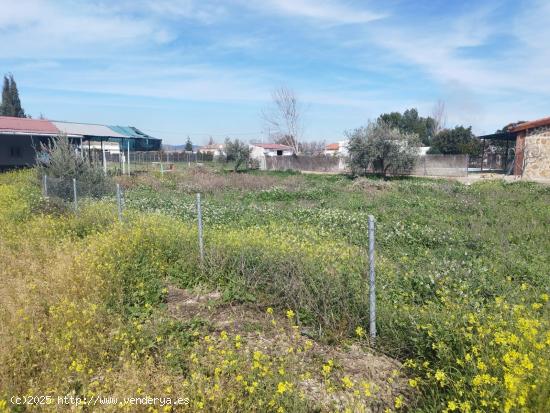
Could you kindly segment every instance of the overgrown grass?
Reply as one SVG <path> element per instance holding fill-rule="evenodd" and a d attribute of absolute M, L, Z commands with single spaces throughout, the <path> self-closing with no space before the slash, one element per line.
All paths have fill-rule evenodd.
<path fill-rule="evenodd" d="M 6 263 L 0 271 L 2 305 L 0 337 L 0 397 L 48 390 L 52 394 L 116 394 L 143 392 L 147 394 L 199 394 L 186 409 L 261 411 L 310 411 L 315 406 L 296 389 L 304 370 L 287 377 L 257 376 L 253 354 L 242 351 L 229 355 L 227 344 L 236 337 L 213 339 L 213 343 L 204 343 L 202 325 L 177 323 L 162 312 L 168 283 L 190 288 L 200 286 L 220 289 L 227 302 L 250 302 L 279 311 L 294 310 L 298 326 L 320 341 L 341 345 L 362 337 L 368 325 L 366 272 L 367 216 L 372 213 L 377 220 L 378 349 L 405 362 L 411 392 L 384 407 L 417 411 L 545 411 L 550 405 L 550 303 L 550 188 L 535 184 L 490 182 L 469 186 L 441 180 L 409 179 L 385 182 L 364 179 L 354 181 L 344 177 L 268 173 L 232 174 L 192 169 L 180 174 L 125 179 L 127 215 L 124 226 L 115 221 L 116 211 L 108 201 L 85 203 L 78 216 L 44 204 L 34 183 L 23 173 L 0 174 L 0 254 Z M 206 261 L 202 267 L 198 261 L 195 222 L 194 191 L 204 191 Z M 356 411 L 365 403 L 352 398 L 348 406 Z M 250 372 L 245 386 L 237 378 L 237 372 Z M 282 367 L 298 363 L 290 358 L 277 361 Z M 308 373 L 320 373 L 322 361 Z M 278 393 L 280 383 L 292 390 Z M 348 390 L 352 395 L 359 385 L 352 383 Z M 228 370 L 215 370 L 228 363 Z"/>

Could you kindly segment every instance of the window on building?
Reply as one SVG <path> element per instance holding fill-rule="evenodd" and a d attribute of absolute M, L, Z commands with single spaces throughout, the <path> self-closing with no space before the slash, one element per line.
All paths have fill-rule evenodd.
<path fill-rule="evenodd" d="M 277 156 L 282 156 L 283 155 L 283 151 L 281 150 L 277 150 Z"/>
<path fill-rule="evenodd" d="M 21 158 L 22 156 L 21 151 L 21 147 L 16 146 L 14 147 L 10 147 L 10 156 L 14 158 Z"/>

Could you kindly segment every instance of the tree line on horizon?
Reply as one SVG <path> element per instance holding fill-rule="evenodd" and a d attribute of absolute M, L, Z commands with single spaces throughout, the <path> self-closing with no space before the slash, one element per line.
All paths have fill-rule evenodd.
<path fill-rule="evenodd" d="M 412 134 L 417 136 L 419 145 L 430 147 L 428 154 L 461 154 L 478 155 L 482 149 L 480 140 L 473 134 L 471 126 L 456 125 L 452 128 L 446 128 L 446 113 L 444 101 L 439 100 L 429 116 L 420 116 L 416 108 L 407 109 L 402 113 L 397 111 L 380 114 L 375 122 L 383 126 L 384 130 L 395 129 L 407 135 Z M 274 142 L 292 147 L 296 153 L 310 154 L 323 153 L 325 145 L 325 141 L 314 141 L 306 142 L 302 139 L 304 128 L 304 108 L 293 90 L 285 87 L 280 87 L 272 92 L 272 107 L 263 110 L 261 116 L 269 136 Z M 2 93 L 2 99 L 0 105 L 0 116 L 7 116 L 24 118 L 29 117 L 22 106 L 16 82 L 13 74 L 4 74 Z M 184 146 L 186 151 L 192 151 L 192 144 L 189 136 Z M 506 127 L 495 132 L 503 132 Z M 516 122 L 507 126 L 514 125 L 522 122 Z"/>

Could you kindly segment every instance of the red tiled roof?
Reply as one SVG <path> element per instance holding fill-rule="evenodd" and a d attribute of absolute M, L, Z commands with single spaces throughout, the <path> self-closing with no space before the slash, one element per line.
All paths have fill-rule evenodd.
<path fill-rule="evenodd" d="M 290 150 L 293 149 L 289 146 L 280 144 L 273 143 L 269 143 L 261 144 L 263 143 L 254 144 L 254 146 L 256 146 L 260 147 L 264 149 L 281 150 Z"/>
<path fill-rule="evenodd" d="M 325 146 L 325 150 L 339 150 L 340 146 L 339 143 L 330 143 L 332 144 L 328 144 Z"/>
<path fill-rule="evenodd" d="M 520 124 L 516 126 L 509 129 L 510 132 L 517 132 L 538 127 L 545 126 L 549 126 L 550 124 L 550 117 L 541 118 L 541 119 L 525 122 Z"/>
<path fill-rule="evenodd" d="M 42 134 L 51 134 L 55 135 L 59 133 L 59 131 L 51 122 L 46 120 L 12 117 L 0 116 L 0 132 L 22 132 Z"/>

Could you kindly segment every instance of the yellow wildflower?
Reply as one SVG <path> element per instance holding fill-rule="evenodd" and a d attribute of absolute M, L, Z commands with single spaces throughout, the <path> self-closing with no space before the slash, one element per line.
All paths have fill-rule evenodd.
<path fill-rule="evenodd" d="M 344 376 L 341 380 L 345 388 L 352 388 L 354 385 L 353 381 L 347 376 Z"/>
<path fill-rule="evenodd" d="M 404 400 L 402 395 L 399 395 L 395 400 L 394 405 L 396 409 L 400 409 L 403 405 L 404 404 Z"/>
<path fill-rule="evenodd" d="M 446 375 L 443 371 L 438 369 L 435 374 L 434 376 L 435 378 L 440 384 L 442 387 L 444 384 L 446 379 Z"/>
<path fill-rule="evenodd" d="M 450 411 L 454 411 L 458 409 L 458 404 L 454 401 L 449 401 L 447 405 L 447 410 Z"/>

